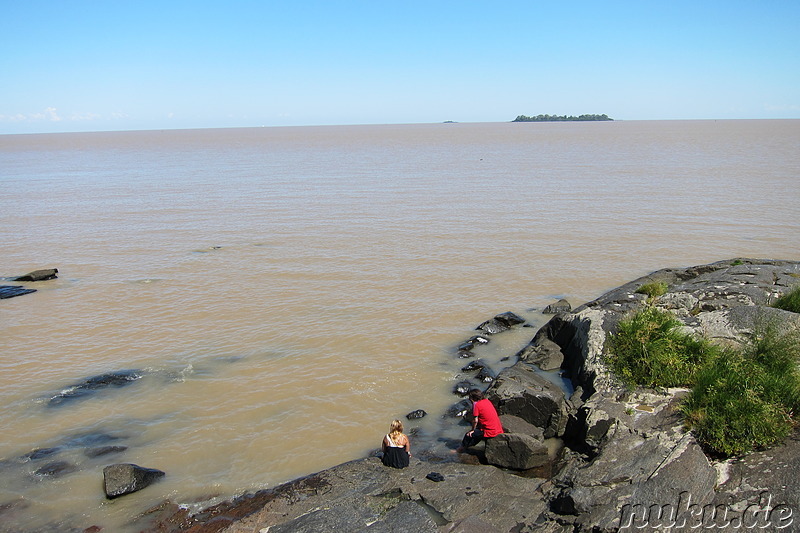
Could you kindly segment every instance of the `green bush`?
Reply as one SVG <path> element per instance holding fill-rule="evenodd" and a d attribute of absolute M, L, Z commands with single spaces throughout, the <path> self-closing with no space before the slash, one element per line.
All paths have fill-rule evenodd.
<path fill-rule="evenodd" d="M 651 298 L 655 298 L 662 295 L 667 293 L 668 289 L 668 285 L 664 282 L 657 282 L 653 281 L 642 285 L 634 292 L 647 295 Z"/>
<path fill-rule="evenodd" d="M 695 380 L 695 374 L 701 365 L 718 354 L 720 349 L 707 341 L 682 332 L 678 328 L 683 325 L 672 313 L 649 306 L 620 322 L 617 333 L 609 336 L 609 349 L 607 360 L 613 372 L 630 387 L 637 385 L 656 388 L 663 387 L 690 386 Z"/>
<path fill-rule="evenodd" d="M 800 285 L 795 285 L 790 291 L 783 295 L 774 303 L 773 307 L 797 313 L 800 313 Z"/>
<path fill-rule="evenodd" d="M 793 426 L 792 416 L 800 407 L 800 370 L 797 365 L 800 354 L 800 336 L 796 330 L 783 333 L 773 324 L 758 328 L 750 342 L 741 351 L 725 350 L 698 371 L 694 387 L 681 408 L 687 425 L 691 428 L 698 441 L 707 451 L 724 456 L 738 455 L 779 443 L 789 435 Z"/>

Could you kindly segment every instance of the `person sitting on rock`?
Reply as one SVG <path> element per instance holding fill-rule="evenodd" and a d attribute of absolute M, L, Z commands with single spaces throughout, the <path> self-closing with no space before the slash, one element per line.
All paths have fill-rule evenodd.
<path fill-rule="evenodd" d="M 476 445 L 484 439 L 492 438 L 504 432 L 502 425 L 496 410 L 491 401 L 485 398 L 482 392 L 478 389 L 471 389 L 469 393 L 469 399 L 473 402 L 472 415 L 472 430 L 466 433 L 462 440 L 462 445 L 456 450 L 462 453 L 465 449 Z"/>
<path fill-rule="evenodd" d="M 383 455 L 382 459 L 382 463 L 386 466 L 397 468 L 404 468 L 409 466 L 410 450 L 410 442 L 407 436 L 403 433 L 404 429 L 401 421 L 396 419 L 391 424 L 389 433 L 384 438 L 382 444 Z"/>

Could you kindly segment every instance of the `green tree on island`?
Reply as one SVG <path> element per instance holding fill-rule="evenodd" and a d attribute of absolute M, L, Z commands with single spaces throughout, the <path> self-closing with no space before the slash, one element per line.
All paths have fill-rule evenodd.
<path fill-rule="evenodd" d="M 613 119 L 604 114 L 584 114 L 576 117 L 576 116 L 540 114 L 536 116 L 531 116 L 519 115 L 511 122 L 548 122 L 571 121 L 613 121 Z"/>

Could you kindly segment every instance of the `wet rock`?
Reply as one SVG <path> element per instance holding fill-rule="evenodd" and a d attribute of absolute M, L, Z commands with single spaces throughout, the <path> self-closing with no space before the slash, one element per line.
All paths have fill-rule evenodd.
<path fill-rule="evenodd" d="M 36 292 L 36 289 L 28 289 L 24 287 L 20 286 L 16 286 L 2 285 L 0 288 L 0 299 L 6 299 L 31 293 Z"/>
<path fill-rule="evenodd" d="M 100 390 L 113 387 L 118 388 L 128 385 L 137 380 L 142 378 L 144 374 L 140 371 L 136 370 L 122 370 L 124 371 L 112 372 L 91 377 L 81 382 L 69 386 L 59 393 L 49 399 L 48 406 L 58 406 L 67 402 L 87 397 L 93 393 Z"/>
<path fill-rule="evenodd" d="M 105 467 L 103 471 L 105 493 L 107 498 L 111 499 L 134 492 L 141 490 L 145 488 L 165 475 L 165 472 L 156 469 L 146 468 L 133 464 L 125 464 L 121 463 Z"/>
<path fill-rule="evenodd" d="M 35 471 L 34 474 L 45 477 L 51 477 L 55 478 L 77 471 L 77 466 L 66 461 L 58 461 L 49 463 Z"/>
<path fill-rule="evenodd" d="M 502 322 L 498 321 L 494 319 L 491 319 L 480 324 L 476 329 L 483 331 L 487 334 L 491 335 L 499 333 L 511 329 L 508 325 Z"/>
<path fill-rule="evenodd" d="M 472 403 L 468 400 L 461 400 L 447 409 L 445 416 L 450 417 L 461 418 L 468 414 L 472 412 Z"/>
<path fill-rule="evenodd" d="M 519 316 L 514 313 L 509 311 L 510 312 L 505 312 L 495 316 L 494 320 L 507 324 L 509 327 L 525 323 L 525 319 Z"/>
<path fill-rule="evenodd" d="M 473 387 L 474 387 L 472 383 L 468 381 L 461 381 L 455 385 L 453 390 L 454 394 L 461 396 L 466 396 Z"/>
<path fill-rule="evenodd" d="M 476 329 L 490 335 L 496 334 L 509 329 L 514 326 L 525 322 L 525 320 L 512 312 L 506 312 L 495 316 L 491 319 L 486 321 L 479 325 Z"/>
<path fill-rule="evenodd" d="M 545 309 L 541 312 L 544 314 L 552 314 L 567 313 L 572 310 L 571 304 L 565 299 L 561 299 L 556 302 L 545 307 Z"/>
<path fill-rule="evenodd" d="M 463 359 L 472 358 L 476 357 L 476 354 L 469 349 L 463 350 L 461 350 L 461 349 L 457 351 L 457 355 L 458 357 Z"/>
<path fill-rule="evenodd" d="M 488 365 L 484 359 L 477 359 L 462 367 L 461 370 L 463 372 L 471 372 L 478 371 L 484 368 Z"/>
<path fill-rule="evenodd" d="M 487 366 L 483 366 L 480 370 L 476 376 L 477 380 L 483 383 L 490 383 L 494 381 L 496 377 L 496 373 L 492 369 Z"/>
<path fill-rule="evenodd" d="M 406 415 L 406 418 L 409 420 L 420 419 L 426 416 L 427 414 L 424 410 L 420 409 L 411 412 Z"/>
<path fill-rule="evenodd" d="M 457 350 L 460 352 L 465 351 L 470 351 L 477 346 L 483 345 L 489 343 L 489 339 L 486 337 L 481 335 L 477 335 L 472 337 L 458 346 Z"/>
<path fill-rule="evenodd" d="M 499 467 L 517 470 L 526 470 L 545 465 L 549 460 L 547 447 L 542 441 L 528 435 L 509 433 L 504 433 L 486 440 L 485 456 L 488 463 Z"/>
<path fill-rule="evenodd" d="M 22 276 L 13 279 L 13 281 L 26 282 L 31 282 L 47 280 L 58 278 L 57 277 L 58 270 L 55 268 L 51 269 L 46 269 L 36 270 Z"/>

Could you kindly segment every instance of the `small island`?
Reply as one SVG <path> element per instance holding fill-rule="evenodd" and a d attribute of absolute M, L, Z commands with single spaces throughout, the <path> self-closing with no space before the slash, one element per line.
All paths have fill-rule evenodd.
<path fill-rule="evenodd" d="M 535 116 L 518 115 L 512 122 L 550 122 L 573 121 L 613 121 L 613 119 L 604 114 L 584 114 L 579 116 L 555 115 L 542 114 Z"/>

